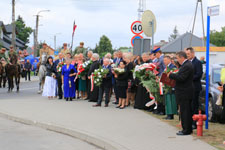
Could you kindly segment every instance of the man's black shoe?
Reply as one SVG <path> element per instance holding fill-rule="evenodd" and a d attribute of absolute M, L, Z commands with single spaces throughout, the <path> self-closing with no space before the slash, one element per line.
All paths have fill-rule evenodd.
<path fill-rule="evenodd" d="M 171 117 L 173 116 L 167 115 L 168 116 L 162 119 L 169 120 L 173 120 L 175 118 Z"/>
<path fill-rule="evenodd" d="M 198 128 L 197 127 L 196 125 L 192 125 L 192 128 L 193 130 Z"/>
<path fill-rule="evenodd" d="M 154 110 L 153 113 L 154 114 L 158 114 L 161 113 L 157 110 Z"/>
<path fill-rule="evenodd" d="M 87 102 L 94 102 L 96 101 L 90 100 Z"/>
<path fill-rule="evenodd" d="M 62 99 L 62 97 L 57 98 L 60 99 Z"/>
<path fill-rule="evenodd" d="M 179 136 L 183 136 L 192 134 L 192 132 L 188 133 L 185 133 L 181 131 L 182 132 L 175 133 Z"/>
<path fill-rule="evenodd" d="M 165 115 L 165 113 L 164 112 L 160 112 L 159 115 Z"/>

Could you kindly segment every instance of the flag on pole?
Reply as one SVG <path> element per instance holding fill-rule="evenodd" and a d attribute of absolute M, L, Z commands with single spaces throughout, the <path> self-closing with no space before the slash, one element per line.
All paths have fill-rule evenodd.
<path fill-rule="evenodd" d="M 72 52 L 73 44 L 74 34 L 77 27 L 76 23 L 75 25 L 75 20 L 74 22 L 72 36 L 72 41 L 71 46 L 70 50 L 71 48 L 71 54 Z"/>
<path fill-rule="evenodd" d="M 77 24 L 76 26 L 75 22 L 74 20 L 73 31 L 72 36 L 74 36 L 75 31 L 77 27 Z"/>

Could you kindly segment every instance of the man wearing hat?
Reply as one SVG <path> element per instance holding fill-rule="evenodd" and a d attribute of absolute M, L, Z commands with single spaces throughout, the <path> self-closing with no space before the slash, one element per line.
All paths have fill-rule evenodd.
<path fill-rule="evenodd" d="M 3 80 L 3 87 L 5 87 L 6 81 L 5 67 L 8 62 L 9 64 L 8 58 L 5 54 L 6 50 L 7 49 L 3 48 L 0 50 L 0 63 L 2 63 L 3 69 L 3 71 L 1 75 L 0 76 L 0 89 L 1 87 L 2 84 L 1 84 Z"/>
<path fill-rule="evenodd" d="M 84 42 L 80 42 L 80 46 L 76 47 L 74 52 L 73 55 L 74 56 L 76 54 L 80 54 L 80 53 L 84 54 L 84 57 L 85 55 L 86 57 L 85 52 L 86 51 L 84 47 Z"/>
<path fill-rule="evenodd" d="M 47 58 L 50 54 L 50 50 L 45 42 L 44 44 L 43 42 L 42 49 L 41 48 L 39 53 L 40 55 L 40 63 L 42 59 L 42 55 L 45 53 L 47 56 Z"/>
<path fill-rule="evenodd" d="M 160 78 L 165 69 L 166 65 L 165 67 L 164 60 L 164 55 L 163 55 L 161 50 L 159 49 L 161 48 L 156 48 L 158 49 L 154 50 L 155 55 L 157 59 L 156 65 L 157 64 L 159 74 L 158 72 L 157 76 Z M 165 105 L 164 107 L 163 103 L 158 102 L 158 106 L 156 111 L 153 112 L 156 114 L 164 115 L 165 113 Z"/>
<path fill-rule="evenodd" d="M 70 51 L 67 47 L 67 43 L 64 43 L 63 46 L 63 48 L 60 53 L 64 55 L 64 58 L 68 52 L 69 54 L 70 52 Z"/>
<path fill-rule="evenodd" d="M 18 60 L 18 55 L 17 52 L 14 50 L 14 47 L 11 44 L 10 49 L 8 55 L 9 56 L 9 60 L 11 64 L 13 60 L 11 60 L 11 59 L 15 59 L 15 62 L 16 64 L 19 64 L 17 60 Z M 10 58 L 12 58 L 10 59 Z"/>
<path fill-rule="evenodd" d="M 5 53 L 6 51 L 5 47 L 4 49 L 3 47 L 0 51 L 0 60 L 3 64 L 6 63 L 10 63 L 9 62 L 8 58 Z M 3 62 L 4 62 L 4 63 L 3 63 Z"/>

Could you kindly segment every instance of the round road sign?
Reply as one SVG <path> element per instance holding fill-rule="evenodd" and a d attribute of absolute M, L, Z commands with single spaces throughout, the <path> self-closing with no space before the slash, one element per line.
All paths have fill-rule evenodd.
<path fill-rule="evenodd" d="M 137 21 L 133 22 L 131 26 L 131 30 L 133 34 L 142 34 L 143 33 L 141 21 Z"/>
<path fill-rule="evenodd" d="M 136 35 L 132 37 L 131 41 L 131 45 L 134 46 L 133 43 L 134 45 L 134 39 L 140 39 L 144 38 L 140 35 Z"/>

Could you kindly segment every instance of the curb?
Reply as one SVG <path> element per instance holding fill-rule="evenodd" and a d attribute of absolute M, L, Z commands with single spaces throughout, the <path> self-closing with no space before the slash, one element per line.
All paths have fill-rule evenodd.
<path fill-rule="evenodd" d="M 20 117 L 16 117 L 5 113 L 0 112 L 0 117 L 1 117 L 17 122 L 21 123 L 38 127 L 55 132 L 73 137 L 74 138 L 76 138 L 93 145 L 100 148 L 104 150 L 130 150 L 112 141 L 106 141 L 106 139 L 103 140 L 103 137 L 101 140 L 100 138 L 93 135 L 88 135 L 88 134 L 81 131 L 76 131 L 73 129 L 69 129 L 54 125 L 53 125 L 49 123 L 44 123 L 21 118 Z M 113 143 L 113 145 L 111 144 L 109 143 Z"/>

